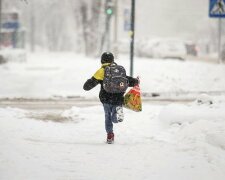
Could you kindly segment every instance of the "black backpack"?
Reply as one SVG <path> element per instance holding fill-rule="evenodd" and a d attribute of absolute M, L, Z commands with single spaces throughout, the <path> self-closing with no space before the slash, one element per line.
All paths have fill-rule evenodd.
<path fill-rule="evenodd" d="M 103 87 L 106 92 L 111 93 L 122 93 L 126 91 L 128 87 L 129 86 L 127 77 L 126 76 L 126 71 L 124 67 L 120 65 L 115 64 L 117 63 L 113 63 L 108 66 L 106 66 L 104 72 Z"/>

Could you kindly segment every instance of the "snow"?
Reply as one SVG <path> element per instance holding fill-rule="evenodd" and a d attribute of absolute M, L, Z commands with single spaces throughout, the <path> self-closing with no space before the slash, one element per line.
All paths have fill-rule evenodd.
<path fill-rule="evenodd" d="M 0 66 L 0 77 L 6 77 L 1 79 L 0 97 L 49 97 L 60 96 L 64 97 L 68 96 L 97 97 L 99 88 L 95 88 L 91 93 L 83 91 L 82 87 L 85 80 L 92 76 L 100 66 L 100 60 L 97 58 L 93 59 L 71 53 L 39 53 L 35 54 L 27 54 L 27 63 L 10 63 Z M 175 93 L 204 92 L 225 91 L 225 77 L 225 65 L 213 64 L 201 62 L 190 61 L 184 62 L 176 60 L 160 60 L 162 59 L 153 60 L 142 58 L 135 58 L 134 67 L 134 76 L 141 76 L 141 89 L 143 93 L 149 93 L 153 92 L 168 93 L 174 92 Z M 129 73 L 129 56 L 121 56 L 117 62 L 125 67 Z"/>
<path fill-rule="evenodd" d="M 73 107 L 60 113 L 62 117 L 67 117 L 67 121 L 60 123 L 49 121 L 38 120 L 31 116 L 31 112 L 13 108 L 0 109 L 0 115 L 1 125 L 0 136 L 1 148 L 0 155 L 1 159 L 0 174 L 0 179 L 108 179 L 169 179 L 198 179 L 203 178 L 207 180 L 217 179 L 222 180 L 225 174 L 225 143 L 224 139 L 225 131 L 225 119 L 224 112 L 225 104 L 217 104 L 215 107 L 205 106 L 198 108 L 193 103 L 186 106 L 174 104 L 166 106 L 167 107 L 144 104 L 144 111 L 140 113 L 136 113 L 125 109 L 125 121 L 115 125 L 116 142 L 112 145 L 105 144 L 104 119 L 102 106 L 96 106 L 85 108 Z M 183 116 L 175 114 L 178 110 Z M 210 108 L 210 112 L 206 113 Z"/>
<path fill-rule="evenodd" d="M 0 54 L 6 62 L 25 62 L 26 60 L 26 52 L 22 49 L 16 49 L 4 48 L 6 49 L 1 49 Z"/>
<path fill-rule="evenodd" d="M 107 179 L 136 180 L 152 179 L 157 180 L 197 180 L 201 179 L 208 180 L 223 180 L 225 176 L 225 96 L 220 93 L 216 95 L 203 94 L 195 96 L 196 100 L 189 102 L 173 102 L 165 104 L 161 103 L 155 104 L 148 101 L 143 101 L 143 111 L 139 113 L 124 109 L 125 121 L 114 125 L 115 142 L 112 146 L 105 143 L 106 134 L 104 128 L 104 114 L 102 104 L 85 107 L 74 106 L 64 110 L 53 110 L 47 109 L 43 110 L 21 109 L 10 107 L 0 109 L 0 179 L 5 180 L 42 179 L 59 180 L 76 179 L 94 179 L 103 180 Z M 80 55 L 60 54 L 29 54 L 27 63 L 10 63 L 0 66 L 1 83 L 0 94 L 2 98 L 25 97 L 37 97 L 46 98 L 58 96 L 66 97 L 70 95 L 88 98 L 97 97 L 99 88 L 86 93 L 82 89 L 83 82 L 92 75 L 100 65 L 99 59 L 86 58 Z M 153 92 L 183 92 L 202 91 L 207 92 L 214 91 L 223 92 L 225 88 L 225 72 L 224 65 L 190 61 L 184 62 L 173 60 L 149 60 L 140 58 L 135 61 L 135 75 L 141 75 L 141 90 L 146 93 Z M 129 69 L 127 56 L 117 62 Z"/>

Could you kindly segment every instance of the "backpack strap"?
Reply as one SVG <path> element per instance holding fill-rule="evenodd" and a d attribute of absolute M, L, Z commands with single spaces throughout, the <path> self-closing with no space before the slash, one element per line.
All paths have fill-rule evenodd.
<path fill-rule="evenodd" d="M 111 65 L 111 63 L 110 63 L 106 63 L 102 64 L 101 68 L 106 69 L 104 68 Z"/>
<path fill-rule="evenodd" d="M 114 64 L 115 65 L 117 65 L 117 63 L 113 62 L 110 64 L 110 66 Z"/>

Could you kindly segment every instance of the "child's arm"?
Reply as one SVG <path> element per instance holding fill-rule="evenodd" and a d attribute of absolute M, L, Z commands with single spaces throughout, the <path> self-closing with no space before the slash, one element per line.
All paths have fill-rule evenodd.
<path fill-rule="evenodd" d="M 83 88 L 83 89 L 87 91 L 92 89 L 93 88 L 100 83 L 99 82 L 99 81 L 93 77 L 90 79 L 89 79 L 84 83 Z"/>
<path fill-rule="evenodd" d="M 104 77 L 104 68 L 100 68 L 100 69 L 96 71 L 96 73 L 92 76 L 93 77 L 89 79 L 84 83 L 83 88 L 83 89 L 87 91 L 90 90 L 100 83 L 103 79 Z"/>

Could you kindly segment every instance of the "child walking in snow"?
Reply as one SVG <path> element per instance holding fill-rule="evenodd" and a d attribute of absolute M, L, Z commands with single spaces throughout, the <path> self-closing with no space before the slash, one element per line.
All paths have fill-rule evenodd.
<path fill-rule="evenodd" d="M 103 105 L 104 110 L 105 114 L 105 129 L 107 133 L 107 143 L 111 144 L 112 143 L 114 142 L 113 123 L 115 123 L 122 122 L 124 117 L 123 113 L 123 109 L 122 107 L 124 100 L 124 94 L 125 92 L 114 93 L 110 93 L 105 90 L 103 86 L 103 80 L 105 76 L 105 68 L 113 63 L 114 63 L 114 57 L 112 53 L 110 52 L 104 52 L 101 57 L 101 68 L 97 70 L 95 74 L 89 79 L 84 83 L 83 89 L 87 91 L 91 90 L 93 88 L 100 83 L 101 87 L 99 97 L 100 100 Z M 130 77 L 131 76 L 126 76 L 128 83 L 129 87 L 133 87 L 139 83 L 138 79 Z"/>

